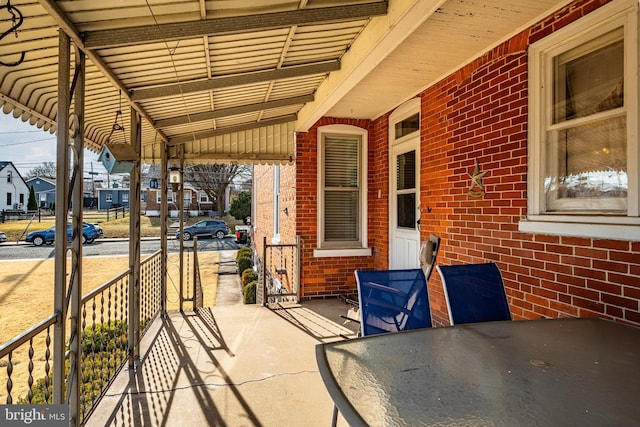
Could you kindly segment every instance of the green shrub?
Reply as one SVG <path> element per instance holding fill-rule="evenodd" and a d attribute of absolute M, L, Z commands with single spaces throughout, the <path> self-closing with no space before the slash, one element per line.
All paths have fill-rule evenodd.
<path fill-rule="evenodd" d="M 99 324 L 94 327 L 88 327 L 84 329 L 83 350 L 85 354 L 93 353 L 101 351 L 106 351 L 110 352 L 117 348 L 126 348 L 128 336 L 128 327 L 126 322 L 117 320 L 106 323 Z"/>
<path fill-rule="evenodd" d="M 255 280 L 245 286 L 243 291 L 244 299 L 244 303 L 247 304 L 255 304 L 256 302 L 256 291 L 257 283 L 259 283 Z"/>
<path fill-rule="evenodd" d="M 251 257 L 252 255 L 252 249 L 249 247 L 243 247 L 239 249 L 236 254 L 236 261 L 238 261 L 241 259 L 240 258 L 248 256 Z"/>
<path fill-rule="evenodd" d="M 90 407 L 93 402 L 94 397 L 99 395 L 108 384 L 109 379 L 127 356 L 128 324 L 123 321 L 117 320 L 85 328 L 83 342 L 83 363 L 84 403 L 86 408 Z M 52 402 L 52 380 L 50 373 L 46 386 L 44 377 L 37 379 L 32 388 L 32 395 L 31 404 L 43 404 Z M 26 404 L 30 401 L 27 396 L 18 398 L 18 404 Z M 65 369 L 67 377 L 69 372 L 69 358 L 65 362 Z M 48 390 L 49 402 L 45 401 L 45 390 Z"/>
<path fill-rule="evenodd" d="M 252 267 L 243 271 L 241 277 L 242 278 L 241 282 L 243 287 L 250 283 L 250 282 L 258 280 L 258 277 L 257 272 L 254 271 Z"/>
<path fill-rule="evenodd" d="M 252 267 L 252 261 L 251 257 L 246 257 L 246 256 L 240 258 L 237 263 L 238 265 L 238 273 L 242 276 L 243 272 L 247 269 L 253 268 Z"/>

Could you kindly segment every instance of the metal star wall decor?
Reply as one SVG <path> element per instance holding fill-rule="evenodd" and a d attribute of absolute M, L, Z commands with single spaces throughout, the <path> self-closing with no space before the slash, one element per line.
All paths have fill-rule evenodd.
<path fill-rule="evenodd" d="M 471 178 L 471 183 L 468 194 L 473 197 L 481 197 L 485 194 L 484 187 L 483 179 L 487 171 L 480 171 L 479 163 L 477 159 L 476 160 L 475 167 L 473 172 L 469 175 Z"/>

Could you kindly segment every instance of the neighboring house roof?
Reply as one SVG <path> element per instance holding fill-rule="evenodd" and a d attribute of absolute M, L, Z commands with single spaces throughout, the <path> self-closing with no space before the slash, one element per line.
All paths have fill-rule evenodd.
<path fill-rule="evenodd" d="M 22 176 L 19 171 L 11 161 L 0 161 L 0 172 L 2 172 L 6 167 L 11 166 L 12 166 L 13 170 L 17 173 L 17 175 L 20 179 L 26 186 L 26 182 Z"/>
<path fill-rule="evenodd" d="M 25 183 L 26 182 L 28 183 L 35 180 L 40 180 L 48 183 L 54 186 L 55 187 L 56 186 L 56 182 L 55 179 L 53 179 L 45 177 L 35 176 L 37 177 L 33 177 L 26 179 Z"/>

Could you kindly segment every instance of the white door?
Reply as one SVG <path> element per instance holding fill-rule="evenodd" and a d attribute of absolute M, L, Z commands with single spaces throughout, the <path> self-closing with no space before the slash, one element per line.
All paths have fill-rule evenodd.
<path fill-rule="evenodd" d="M 419 221 L 420 217 L 419 204 L 419 173 L 420 169 L 419 136 L 414 137 L 391 148 L 390 167 L 390 269 L 396 269 L 419 268 L 419 257 L 420 240 Z"/>

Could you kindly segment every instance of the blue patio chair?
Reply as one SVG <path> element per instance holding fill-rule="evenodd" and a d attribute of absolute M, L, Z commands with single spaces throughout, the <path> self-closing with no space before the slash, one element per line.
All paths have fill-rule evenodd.
<path fill-rule="evenodd" d="M 511 316 L 500 271 L 496 263 L 486 263 L 482 264 L 466 264 L 460 265 L 436 266 L 441 277 L 451 324 L 458 324 L 493 321 L 511 320 Z"/>
<path fill-rule="evenodd" d="M 360 334 L 364 336 L 420 328 L 432 327 L 431 316 L 428 299 L 426 278 L 422 269 L 407 269 L 403 270 L 356 270 L 355 273 L 358 289 L 360 322 L 361 326 Z"/>
<path fill-rule="evenodd" d="M 360 308 L 360 303 L 363 287 L 367 288 L 369 295 L 378 296 L 385 292 L 388 293 L 395 292 L 390 289 L 397 291 L 393 304 L 402 306 L 405 313 L 404 302 L 400 300 L 406 296 L 407 286 L 401 287 L 396 279 L 404 272 L 414 272 L 407 275 L 415 274 L 418 281 L 423 279 L 424 295 L 424 301 L 429 311 L 428 302 L 427 285 L 434 268 L 440 246 L 440 237 L 432 234 L 428 240 L 422 243 L 419 254 L 419 260 L 423 273 L 423 278 L 420 278 L 415 270 L 378 270 L 356 271 L 356 280 L 358 284 L 358 300 L 347 299 L 346 302 L 352 306 L 346 315 L 339 316 L 353 322 L 361 323 L 364 314 Z M 407 329 L 399 317 L 396 327 L 384 325 L 383 331 L 376 332 L 396 332 L 398 328 Z M 376 330 L 374 325 L 368 325 L 366 333 L 360 326 L 359 335 L 369 335 Z M 369 286 L 369 282 L 386 287 L 375 289 L 375 285 Z M 369 281 L 365 284 L 361 285 L 363 275 L 365 280 Z M 414 301 L 410 300 L 406 302 L 413 307 Z M 414 320 L 410 320 L 409 328 L 413 327 Z M 427 315 L 430 323 L 430 311 Z M 413 291 L 421 291 L 418 287 Z M 422 304 L 422 299 L 417 303 Z M 378 311 L 383 309 L 378 307 Z"/>

